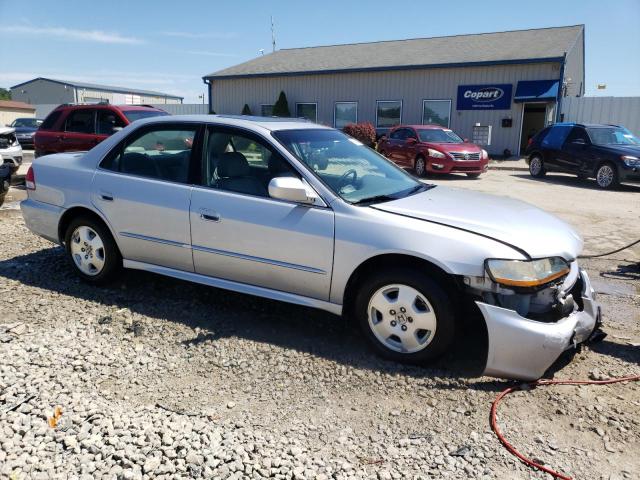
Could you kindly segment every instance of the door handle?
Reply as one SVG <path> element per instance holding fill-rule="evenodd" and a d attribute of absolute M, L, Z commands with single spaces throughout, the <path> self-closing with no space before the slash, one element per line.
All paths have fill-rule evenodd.
<path fill-rule="evenodd" d="M 218 213 L 208 209 L 201 209 L 200 212 L 200 218 L 206 221 L 219 222 L 220 220 L 220 216 Z"/>
<path fill-rule="evenodd" d="M 109 201 L 113 201 L 114 199 L 113 195 L 109 192 L 100 192 L 100 196 L 102 200 Z"/>

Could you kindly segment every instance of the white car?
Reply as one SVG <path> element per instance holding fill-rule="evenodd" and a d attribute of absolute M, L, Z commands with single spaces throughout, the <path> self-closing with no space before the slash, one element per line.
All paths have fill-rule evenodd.
<path fill-rule="evenodd" d="M 231 290 L 314 307 L 355 319 L 372 347 L 387 358 L 420 364 L 446 352 L 456 335 L 470 335 L 462 320 L 473 317 L 489 336 L 485 374 L 531 380 L 540 377 L 563 351 L 589 339 L 600 322 L 600 310 L 586 273 L 577 266 L 582 240 L 566 223 L 532 206 L 512 199 L 422 183 L 365 145 L 337 130 L 299 120 L 204 115 L 155 117 L 133 123 L 87 152 L 56 154 L 36 158 L 25 179 L 29 198 L 20 204 L 27 227 L 37 234 L 65 246 L 70 265 L 83 280 L 97 285 L 113 277 L 123 266 Z M 473 315 L 464 315 L 462 306 L 469 306 Z"/>
<path fill-rule="evenodd" d="M 0 154 L 3 158 L 3 162 L 11 165 L 12 174 L 16 172 L 22 163 L 23 159 L 23 151 L 15 133 L 15 128 L 9 127 L 0 127 Z"/>

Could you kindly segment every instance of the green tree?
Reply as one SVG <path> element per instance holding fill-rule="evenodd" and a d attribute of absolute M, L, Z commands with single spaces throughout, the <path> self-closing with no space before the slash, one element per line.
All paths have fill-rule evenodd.
<path fill-rule="evenodd" d="M 241 115 L 252 115 L 252 113 L 250 107 L 249 108 L 248 104 L 245 104 L 242 110 Z"/>
<path fill-rule="evenodd" d="M 281 91 L 277 100 L 273 108 L 273 116 L 280 117 L 289 117 L 291 116 L 289 108 L 287 99 L 285 93 Z"/>
<path fill-rule="evenodd" d="M 10 91 L 4 88 L 0 88 L 0 100 L 10 100 L 11 98 L 11 96 Z"/>

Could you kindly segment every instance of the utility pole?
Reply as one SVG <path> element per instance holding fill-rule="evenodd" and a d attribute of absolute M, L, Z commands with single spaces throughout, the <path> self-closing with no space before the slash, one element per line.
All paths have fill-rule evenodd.
<path fill-rule="evenodd" d="M 272 15 L 271 17 L 271 23 L 272 43 L 272 51 L 275 52 L 276 50 L 276 44 L 275 33 L 274 20 Z"/>

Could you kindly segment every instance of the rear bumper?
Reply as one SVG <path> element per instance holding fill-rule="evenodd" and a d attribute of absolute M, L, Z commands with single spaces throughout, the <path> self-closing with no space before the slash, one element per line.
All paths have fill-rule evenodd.
<path fill-rule="evenodd" d="M 569 315 L 554 323 L 539 322 L 522 317 L 515 311 L 480 302 L 476 302 L 485 320 L 487 328 L 489 346 L 484 374 L 490 376 L 523 380 L 534 380 L 540 378 L 564 351 L 588 340 L 592 333 L 601 321 L 601 307 L 595 300 L 595 295 L 588 276 L 585 271 L 579 271 L 582 282 L 582 296 L 583 309 L 574 311 Z"/>
<path fill-rule="evenodd" d="M 25 223 L 28 229 L 34 233 L 54 243 L 59 244 L 60 240 L 58 237 L 58 229 L 59 221 L 64 210 L 63 208 L 30 199 L 21 202 L 20 206 Z"/>

